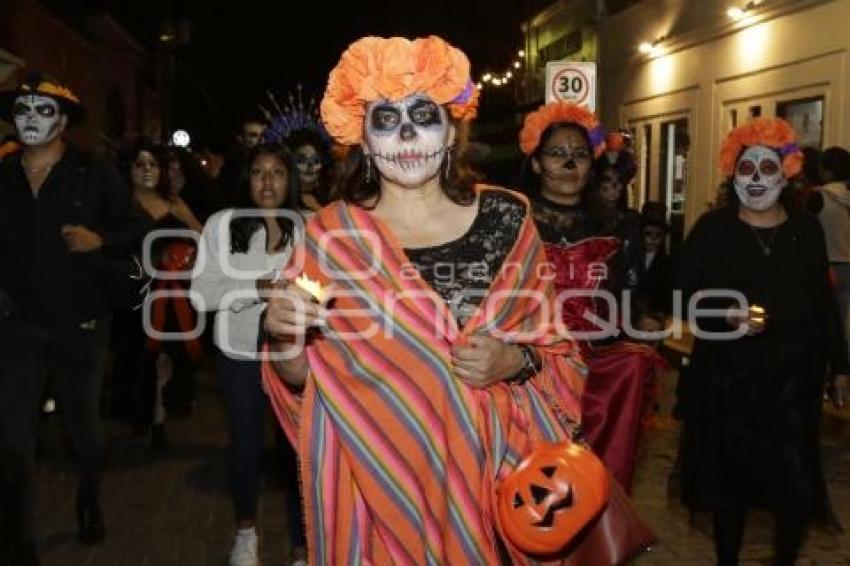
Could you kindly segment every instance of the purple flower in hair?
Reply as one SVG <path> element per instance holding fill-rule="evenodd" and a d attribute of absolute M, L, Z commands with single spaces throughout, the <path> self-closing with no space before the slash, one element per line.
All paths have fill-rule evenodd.
<path fill-rule="evenodd" d="M 450 103 L 457 104 L 466 104 L 471 98 L 473 94 L 474 90 L 474 85 L 471 79 L 469 79 L 463 91 L 454 98 Z"/>
<path fill-rule="evenodd" d="M 587 132 L 591 145 L 595 148 L 604 143 L 606 134 L 602 126 L 598 126 Z"/>
<path fill-rule="evenodd" d="M 784 157 L 784 156 L 795 153 L 800 151 L 799 146 L 795 142 L 791 142 L 784 145 L 778 149 L 779 154 Z"/>

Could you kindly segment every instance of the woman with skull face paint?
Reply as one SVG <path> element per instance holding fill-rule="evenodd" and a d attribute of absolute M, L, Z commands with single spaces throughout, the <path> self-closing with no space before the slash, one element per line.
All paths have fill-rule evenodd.
<path fill-rule="evenodd" d="M 324 208 L 308 223 L 306 236 L 284 276 L 288 280 L 303 272 L 309 279 L 280 285 L 278 296 L 270 299 L 265 322 L 272 360 L 264 364 L 264 383 L 282 426 L 300 453 L 310 563 L 497 564 L 503 559 L 526 565 L 531 559 L 505 538 L 496 508 L 496 486 L 539 441 L 570 438 L 575 431 L 581 382 L 574 345 L 554 332 L 551 285 L 539 275 L 544 266 L 543 250 L 522 196 L 495 187 L 473 187 L 460 165 L 464 123 L 474 117 L 477 95 L 464 54 L 437 37 L 417 39 L 367 37 L 352 44 L 332 72 L 321 108 L 324 124 L 339 143 L 360 147 L 362 159 L 338 201 Z M 306 350 L 290 346 L 306 340 Z"/>
<path fill-rule="evenodd" d="M 568 329 L 575 335 L 584 332 L 607 339 L 606 345 L 594 344 L 589 338 L 578 341 L 589 370 L 587 385 L 582 398 L 582 426 L 591 445 L 618 481 L 628 490 L 635 467 L 642 418 L 649 403 L 649 386 L 656 372 L 665 365 L 653 347 L 629 342 L 611 342 L 610 335 L 618 330 L 619 320 L 609 321 L 604 329 L 586 318 L 588 312 L 607 320 L 618 305 L 588 295 L 600 289 L 608 291 L 618 304 L 621 276 L 611 275 L 622 241 L 605 221 L 609 214 L 601 213 L 589 195 L 596 183 L 594 172 L 609 169 L 604 165 L 595 165 L 595 159 L 608 164 L 605 154 L 605 135 L 595 116 L 587 108 L 570 103 L 557 102 L 545 105 L 526 117 L 519 139 L 521 149 L 528 157 L 524 167 L 523 184 L 531 196 L 535 221 L 545 244 L 547 255 L 555 270 L 555 286 L 565 299 L 559 301 L 559 313 Z M 628 235 L 632 249 L 639 249 L 635 235 Z"/>
<path fill-rule="evenodd" d="M 286 141 L 287 146 L 292 150 L 299 173 L 301 192 L 299 208 L 312 212 L 316 212 L 328 202 L 329 184 L 329 176 L 331 172 L 332 160 L 330 156 L 329 144 L 317 132 L 307 129 L 294 132 Z"/>
<path fill-rule="evenodd" d="M 792 127 L 782 119 L 760 118 L 730 131 L 722 146 L 721 166 L 734 190 L 735 205 L 705 214 L 692 229 L 681 255 L 677 285 L 687 297 L 710 290 L 738 291 L 750 306 L 717 296 L 700 299 L 698 307 L 727 313 L 725 317 L 700 319 L 698 327 L 707 332 L 726 332 L 726 340 L 705 335 L 697 339 L 689 367 L 680 377 L 675 415 L 683 421 L 681 453 L 683 500 L 693 509 L 714 512 L 715 544 L 719 564 L 737 564 L 748 507 L 755 505 L 768 507 L 776 519 L 775 560 L 786 566 L 795 562 L 810 520 L 825 499 L 818 435 L 824 378 L 828 372 L 844 376 L 848 371 L 847 349 L 842 335 L 835 298 L 830 286 L 823 230 L 815 218 L 788 210 L 779 200 L 790 179 L 801 170 L 802 159 Z"/>
<path fill-rule="evenodd" d="M 329 201 L 331 171 L 333 162 L 330 151 L 331 139 L 321 122 L 313 97 L 305 105 L 300 84 L 297 95 L 289 94 L 289 104 L 281 107 L 273 93 L 268 95 L 270 103 L 280 113 L 275 117 L 264 108 L 260 107 L 270 122 L 262 137 L 266 143 L 284 144 L 293 152 L 299 173 L 300 194 L 298 206 L 299 210 L 310 213 L 316 212 Z"/>

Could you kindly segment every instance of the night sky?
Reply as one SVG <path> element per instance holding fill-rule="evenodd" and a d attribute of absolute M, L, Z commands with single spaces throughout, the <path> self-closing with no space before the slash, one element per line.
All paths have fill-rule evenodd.
<path fill-rule="evenodd" d="M 174 49 L 178 68 L 175 97 L 175 126 L 185 128 L 210 141 L 222 143 L 230 138 L 240 116 L 254 109 L 265 97 L 265 88 L 284 94 L 301 82 L 307 91 L 321 96 L 328 73 L 348 43 L 365 35 L 397 35 L 412 37 L 434 34 L 439 35 L 468 54 L 476 77 L 488 69 L 506 70 L 522 43 L 520 23 L 547 2 L 539 0 L 434 0 L 430 2 L 340 1 L 269 1 L 241 0 L 230 4 L 195 0 L 155 0 L 147 2 L 127 2 L 123 0 L 77 0 L 71 9 L 66 2 L 47 0 L 46 4 L 73 17 L 106 8 L 145 45 L 154 46 L 160 22 L 171 12 L 174 21 L 187 20 L 191 26 L 191 38 L 188 44 Z"/>

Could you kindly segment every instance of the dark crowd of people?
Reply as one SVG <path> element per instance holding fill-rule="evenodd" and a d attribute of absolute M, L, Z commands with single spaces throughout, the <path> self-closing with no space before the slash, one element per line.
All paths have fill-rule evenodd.
<path fill-rule="evenodd" d="M 683 501 L 691 510 L 712 512 L 717 564 L 737 564 L 748 510 L 765 506 L 776 518 L 775 562 L 794 565 L 813 520 L 841 529 L 827 493 L 818 442 L 824 397 L 842 408 L 847 400 L 850 313 L 850 152 L 799 147 L 792 127 L 780 119 L 758 118 L 728 133 L 719 156 L 724 180 L 713 207 L 696 221 L 680 251 L 668 255 L 669 213 L 660 201 L 633 207 L 637 163 L 629 134 L 605 128 L 588 108 L 564 102 L 546 104 L 526 116 L 518 138 L 523 158 L 513 187 L 487 185 L 486 162 L 466 152 L 479 97 L 464 54 L 437 37 L 416 40 L 365 38 L 351 45 L 331 74 L 321 107 L 281 106 L 246 118 L 222 167 L 210 168 L 192 150 L 141 138 L 126 141 L 112 162 L 76 147 L 64 134 L 86 118 L 83 101 L 54 78 L 32 72 L 16 89 L 0 94 L 0 116 L 16 133 L 0 150 L 0 461 L 1 565 L 38 564 L 35 472 L 40 415 L 46 396 L 54 399 L 72 442 L 78 477 L 76 512 L 78 541 L 97 545 L 109 534 L 100 490 L 105 466 L 101 418 L 115 418 L 146 438 L 152 451 L 169 451 L 168 419 L 193 417 L 199 372 L 213 369 L 226 410 L 234 523 L 231 566 L 259 565 L 257 507 L 267 417 L 276 419 L 276 471 L 289 486 L 290 564 L 534 564 L 538 559 L 567 564 L 618 564 L 638 555 L 655 541 L 627 499 L 658 375 L 669 367 L 659 348 L 681 305 L 701 304 L 690 363 L 679 372 L 675 416 L 683 423 L 677 469 Z M 550 509 L 543 529 L 541 483 L 563 472 L 576 496 L 604 492 L 604 504 L 575 520 L 572 509 Z M 545 476 L 531 481 L 520 476 L 537 465 Z"/>

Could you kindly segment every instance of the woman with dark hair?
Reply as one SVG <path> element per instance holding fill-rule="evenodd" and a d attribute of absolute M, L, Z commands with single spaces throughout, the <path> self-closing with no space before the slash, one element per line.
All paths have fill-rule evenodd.
<path fill-rule="evenodd" d="M 256 511 L 261 456 L 263 451 L 263 429 L 268 402 L 262 389 L 258 348 L 260 320 L 266 308 L 267 293 L 276 269 L 289 259 L 294 241 L 304 224 L 296 208 L 299 198 L 298 171 L 290 151 L 278 145 L 262 144 L 249 150 L 238 199 L 239 207 L 218 212 L 209 218 L 202 235 L 197 266 L 192 279 L 193 303 L 198 312 L 215 312 L 214 340 L 219 349 L 218 373 L 229 420 L 232 467 L 231 491 L 235 509 L 237 532 L 230 556 L 230 566 L 257 566 L 258 562 Z M 290 523 L 293 528 L 293 547 L 301 549 L 302 558 L 305 545 L 300 511 L 294 455 L 290 454 Z"/>
<path fill-rule="evenodd" d="M 534 217 L 542 239 L 551 242 L 578 242 L 601 231 L 601 221 L 593 215 L 586 188 L 594 184 L 593 164 L 595 156 L 591 148 L 598 147 L 600 140 L 591 141 L 588 130 L 577 123 L 565 121 L 547 125 L 539 134 L 539 138 L 533 148 L 527 148 L 528 159 L 524 161 L 520 184 L 532 199 Z M 570 148 L 576 148 L 576 152 L 570 152 Z M 546 167 L 553 163 L 556 167 Z"/>
<path fill-rule="evenodd" d="M 628 490 L 635 467 L 643 417 L 649 405 L 650 383 L 664 362 L 649 345 L 612 340 L 620 334 L 622 277 L 616 257 L 624 245 L 610 224 L 611 215 L 594 202 L 591 189 L 599 182 L 598 175 L 612 175 L 605 151 L 605 135 L 596 117 L 585 107 L 569 103 L 551 103 L 526 116 L 519 139 L 521 150 L 528 156 L 525 166 L 525 187 L 532 195 L 533 213 L 550 261 L 555 268 L 555 286 L 560 295 L 559 314 L 570 331 L 577 338 L 589 370 L 586 387 L 582 399 L 582 425 L 589 442 L 616 479 Z M 600 316 L 605 322 L 601 325 L 588 316 Z M 625 179 L 614 169 L 617 185 Z M 630 236 L 630 250 L 638 247 Z M 619 193 L 614 201 L 623 199 L 618 185 Z M 625 165 L 620 171 L 632 174 Z M 623 316 L 632 314 L 623 307 Z"/>
<path fill-rule="evenodd" d="M 151 439 L 153 447 L 162 448 L 166 441 L 164 424 L 167 414 L 186 414 L 190 412 L 195 383 L 193 361 L 201 355 L 196 341 L 159 341 L 155 332 L 188 332 L 194 328 L 194 316 L 185 297 L 157 298 L 151 304 L 151 329 L 144 329 L 142 310 L 118 312 L 115 321 L 116 361 L 113 373 L 112 406 L 113 414 L 131 420 L 138 429 L 151 428 Z M 147 264 L 161 271 L 185 271 L 190 269 L 194 254 L 194 241 L 191 237 L 157 236 L 157 230 L 180 230 L 200 232 L 202 225 L 182 199 L 172 194 L 169 182 L 167 152 L 147 139 L 139 139 L 122 154 L 121 167 L 128 179 L 135 206 L 149 221 L 149 238 L 154 237 L 148 253 Z M 151 287 L 155 290 L 169 287 L 180 290 L 182 281 L 155 280 Z"/>
<path fill-rule="evenodd" d="M 303 129 L 293 132 L 286 140 L 286 144 L 292 151 L 299 176 L 301 191 L 299 208 L 312 212 L 316 212 L 329 202 L 330 182 L 330 176 L 332 172 L 333 160 L 330 153 L 329 141 L 318 133 L 310 129 Z"/>
<path fill-rule="evenodd" d="M 313 97 L 305 104 L 300 83 L 296 95 L 289 94 L 289 104 L 280 105 L 274 95 L 269 92 L 268 97 L 272 107 L 277 110 L 278 115 L 274 116 L 266 108 L 261 107 L 270 122 L 263 135 L 265 143 L 275 143 L 284 145 L 290 149 L 294 157 L 298 173 L 301 194 L 297 209 L 310 213 L 316 212 L 330 201 L 333 159 L 331 153 L 331 140 L 321 121 Z"/>
<path fill-rule="evenodd" d="M 703 215 L 692 229 L 680 254 L 677 287 L 705 313 L 707 308 L 725 315 L 699 318 L 697 338 L 689 366 L 679 378 L 675 415 L 683 421 L 680 461 L 683 499 L 692 510 L 708 510 L 714 513 L 714 537 L 718 564 L 737 564 L 748 508 L 764 505 L 775 517 L 775 563 L 782 565 L 794 565 L 813 514 L 821 514 L 828 503 L 820 459 L 819 432 L 823 385 L 828 373 L 843 386 L 850 365 L 830 284 L 823 230 L 813 217 L 790 210 L 780 199 L 791 179 L 801 171 L 802 158 L 792 126 L 779 118 L 758 118 L 731 131 L 722 144 L 720 164 L 732 190 L 732 205 Z"/>
<path fill-rule="evenodd" d="M 498 512 L 497 484 L 516 473 L 516 467 L 537 445 L 568 440 L 575 431 L 581 382 L 573 342 L 555 333 L 551 284 L 543 276 L 545 257 L 524 197 L 501 188 L 478 186 L 462 172 L 463 124 L 475 117 L 477 94 L 466 55 L 436 36 L 419 39 L 365 37 L 350 45 L 331 74 L 321 107 L 323 122 L 339 143 L 362 148 L 362 158 L 338 200 L 322 209 L 309 221 L 305 238 L 267 310 L 268 352 L 275 356 L 263 364 L 263 380 L 283 429 L 300 454 L 310 564 L 466 564 L 531 563 L 529 553 L 502 530 L 507 521 Z"/>

